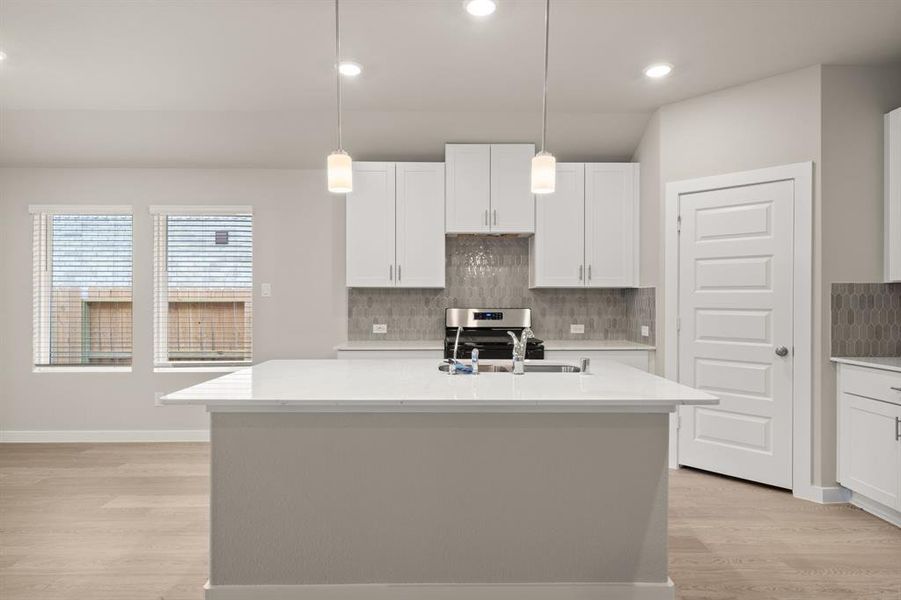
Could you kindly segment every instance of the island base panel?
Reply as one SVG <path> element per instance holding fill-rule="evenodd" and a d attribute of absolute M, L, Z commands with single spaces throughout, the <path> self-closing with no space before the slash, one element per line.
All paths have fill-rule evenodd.
<path fill-rule="evenodd" d="M 207 597 L 228 599 L 230 590 L 247 598 L 319 598 L 381 598 L 379 590 L 439 600 L 446 589 L 457 598 L 501 599 L 518 591 L 521 599 L 540 588 L 545 598 L 673 598 L 672 584 L 667 579 L 666 537 L 668 414 L 432 414 L 212 413 L 211 578 Z"/>

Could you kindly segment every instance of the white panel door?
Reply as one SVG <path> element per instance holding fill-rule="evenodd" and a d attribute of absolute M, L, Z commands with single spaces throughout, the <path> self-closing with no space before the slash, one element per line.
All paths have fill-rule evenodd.
<path fill-rule="evenodd" d="M 475 233 L 488 232 L 490 228 L 490 144 L 446 144 L 445 150 L 446 166 L 446 233 Z"/>
<path fill-rule="evenodd" d="M 901 511 L 901 442 L 899 438 L 899 421 L 901 417 L 901 406 L 841 392 L 839 402 L 839 482 L 844 486 L 873 500 Z"/>
<path fill-rule="evenodd" d="M 346 286 L 351 287 L 390 287 L 394 285 L 395 241 L 395 164 L 387 162 L 361 162 L 355 161 L 353 165 L 353 192 L 346 194 Z"/>
<path fill-rule="evenodd" d="M 536 234 L 530 241 L 530 267 L 532 276 L 531 287 L 581 287 L 585 286 L 584 245 L 584 163 L 558 163 L 556 169 L 556 189 L 554 193 L 541 195 L 536 198 Z"/>
<path fill-rule="evenodd" d="M 680 195 L 679 350 L 679 381 L 720 397 L 720 405 L 707 407 L 684 407 L 680 410 L 679 463 L 785 488 L 792 488 L 792 355 L 793 181 L 781 181 Z"/>
<path fill-rule="evenodd" d="M 536 152 L 533 144 L 492 144 L 490 161 L 491 199 L 490 227 L 492 232 L 505 233 L 533 233 L 535 229 L 535 197 L 531 192 L 531 160 Z"/>
<path fill-rule="evenodd" d="M 586 279 L 588 287 L 627 287 L 636 286 L 638 282 L 638 165 L 630 163 L 587 163 L 585 167 L 585 229 Z"/>
<path fill-rule="evenodd" d="M 444 163 L 396 163 L 396 286 L 401 287 L 445 287 L 445 256 Z"/>

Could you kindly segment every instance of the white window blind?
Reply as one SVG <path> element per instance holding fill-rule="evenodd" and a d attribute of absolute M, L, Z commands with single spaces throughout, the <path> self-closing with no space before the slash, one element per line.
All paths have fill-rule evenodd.
<path fill-rule="evenodd" d="M 252 360 L 252 214 L 220 214 L 177 212 L 173 210 L 155 210 L 154 219 L 154 303 L 155 341 L 154 364 L 159 367 L 246 364 Z"/>
<path fill-rule="evenodd" d="M 128 366 L 132 361 L 132 216 L 128 214 L 108 214 L 87 210 L 81 215 L 76 208 L 68 207 L 68 212 L 33 207 L 33 364 L 37 367 L 73 367 Z"/>

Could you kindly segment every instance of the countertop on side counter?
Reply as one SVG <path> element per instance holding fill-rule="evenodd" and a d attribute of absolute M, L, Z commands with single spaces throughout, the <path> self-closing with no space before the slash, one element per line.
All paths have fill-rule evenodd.
<path fill-rule="evenodd" d="M 589 374 L 553 373 L 529 373 L 519 376 L 506 373 L 485 373 L 478 375 L 448 375 L 439 371 L 434 359 L 338 359 L 334 360 L 271 360 L 164 396 L 160 401 L 167 405 L 205 405 L 212 411 L 287 412 L 301 411 L 318 412 L 669 412 L 680 404 L 716 404 L 719 399 L 709 394 L 613 361 L 593 360 Z"/>
<path fill-rule="evenodd" d="M 340 351 L 372 351 L 376 350 L 391 351 L 444 350 L 444 340 L 394 340 L 356 340 L 342 342 L 334 348 Z M 544 340 L 545 350 L 558 351 L 586 351 L 655 350 L 655 346 L 624 340 Z"/>
<path fill-rule="evenodd" d="M 901 357 L 831 357 L 832 362 L 877 369 L 892 371 L 901 373 Z"/>

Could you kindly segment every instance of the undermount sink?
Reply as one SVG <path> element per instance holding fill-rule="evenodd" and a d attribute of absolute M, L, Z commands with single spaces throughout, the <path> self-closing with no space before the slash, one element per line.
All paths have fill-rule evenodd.
<path fill-rule="evenodd" d="M 579 373 L 581 369 L 577 366 L 564 364 L 532 363 L 525 363 L 524 367 L 525 373 Z M 479 369 L 479 373 L 512 373 L 512 364 L 480 364 Z M 448 363 L 443 363 L 438 366 L 439 371 L 447 372 L 449 368 Z"/>

